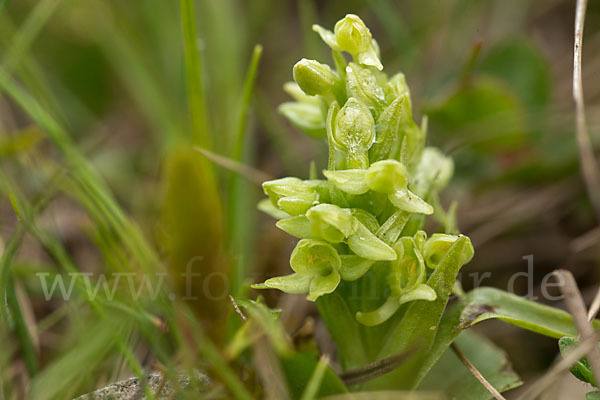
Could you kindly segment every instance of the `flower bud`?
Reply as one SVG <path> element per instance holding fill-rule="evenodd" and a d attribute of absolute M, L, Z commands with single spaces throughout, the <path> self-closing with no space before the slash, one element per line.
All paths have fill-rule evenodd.
<path fill-rule="evenodd" d="M 355 98 L 350 98 L 337 114 L 335 122 L 335 129 L 333 133 L 334 140 L 337 145 L 348 154 L 349 163 L 348 168 L 364 168 L 368 167 L 368 157 L 366 153 L 373 143 L 375 136 L 374 120 L 370 112 L 367 107 Z"/>
<path fill-rule="evenodd" d="M 394 99 L 400 96 L 406 96 L 407 98 L 409 108 L 411 108 L 410 90 L 406 82 L 405 77 L 403 73 L 397 73 L 391 78 L 389 80 L 387 84 L 388 94 L 390 99 Z"/>
<path fill-rule="evenodd" d="M 344 18 L 337 22 L 334 28 L 334 32 L 337 44 L 344 51 L 354 54 L 364 51 L 371 45 L 372 36 L 369 30 L 361 19 L 357 16 L 353 14 L 347 14 Z"/>
<path fill-rule="evenodd" d="M 340 49 L 353 55 L 359 63 L 366 65 L 376 66 L 380 71 L 383 67 L 380 62 L 377 53 L 378 46 L 373 43 L 372 35 L 362 20 L 357 16 L 353 14 L 349 14 L 344 18 L 337 22 L 334 28 L 334 32 L 337 45 Z"/>
<path fill-rule="evenodd" d="M 370 166 L 365 175 L 365 180 L 368 187 L 372 190 L 376 192 L 391 194 L 406 187 L 408 183 L 408 173 L 405 166 L 396 160 L 383 160 L 375 163 Z"/>
<path fill-rule="evenodd" d="M 437 148 L 428 147 L 424 149 L 420 162 L 417 167 L 414 177 L 414 189 L 417 194 L 423 195 L 432 190 L 438 191 L 444 188 L 452 177 L 454 166 L 452 159 L 441 153 Z"/>
<path fill-rule="evenodd" d="M 392 158 L 399 154 L 402 141 L 399 130 L 401 125 L 405 119 L 407 114 L 406 110 L 408 99 L 406 95 L 398 97 L 382 112 L 377 121 L 376 130 L 376 139 L 369 152 L 370 162 Z"/>
<path fill-rule="evenodd" d="M 357 64 L 350 62 L 346 68 L 346 88 L 348 97 L 355 97 L 372 109 L 379 110 L 383 108 L 385 101 L 385 96 L 383 88 L 379 84 L 375 75 L 372 71 Z"/>
<path fill-rule="evenodd" d="M 313 206 L 317 199 L 317 193 L 314 187 L 297 178 L 290 177 L 269 181 L 263 183 L 263 189 L 266 195 L 268 195 L 274 205 L 291 215 L 299 215 L 305 213 L 309 208 Z"/>
<path fill-rule="evenodd" d="M 324 95 L 330 92 L 336 82 L 337 78 L 336 74 L 331 69 L 328 65 L 320 63 L 314 60 L 302 59 L 294 65 L 293 73 L 294 79 L 300 88 L 308 95 Z"/>

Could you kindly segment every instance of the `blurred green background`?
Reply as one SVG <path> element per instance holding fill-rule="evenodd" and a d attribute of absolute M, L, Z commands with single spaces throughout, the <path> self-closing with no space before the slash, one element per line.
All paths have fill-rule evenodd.
<path fill-rule="evenodd" d="M 292 175 L 307 179 L 311 160 L 319 170 L 326 167 L 326 144 L 301 135 L 277 111 L 277 105 L 288 99 L 281 86 L 292 78 L 292 65 L 303 56 L 331 63 L 330 54 L 310 27 L 314 22 L 329 28 L 346 13 L 360 14 L 381 46 L 381 58 L 388 72 L 404 71 L 414 99 L 415 120 L 429 115 L 428 143 L 442 148 L 454 158 L 457 173 L 442 200 L 445 207 L 457 199 L 459 228 L 475 243 L 475 259 L 461 272 L 464 289 L 473 288 L 475 272 L 484 277 L 482 284 L 506 289 L 512 274 L 528 271 L 525 256 L 534 256 L 531 295 L 540 296 L 540 282 L 555 268 L 566 267 L 574 273 L 587 299 L 593 296 L 598 277 L 600 231 L 580 176 L 571 95 L 574 2 L 565 0 L 459 0 L 367 1 L 199 0 L 191 10 L 187 1 L 0 0 L 0 225 L 2 246 L 2 289 L 7 289 L 6 306 L 21 317 L 0 324 L 0 382 L 7 399 L 20 398 L 27 390 L 41 398 L 67 398 L 133 372 L 156 359 L 164 365 L 186 357 L 187 330 L 192 329 L 170 302 L 141 304 L 124 300 L 118 315 L 108 305 L 44 300 L 36 273 L 167 271 L 170 288 L 182 295 L 187 290 L 180 274 L 188 268 L 216 279 L 194 281 L 200 298 L 185 304 L 215 346 L 224 345 L 239 324 L 225 295 L 253 296 L 247 285 L 286 271 L 293 241 L 255 208 L 262 195 L 257 179 Z M 490 323 L 480 329 L 507 351 L 515 369 L 526 380 L 541 373 L 557 356 L 556 342 L 505 325 Z M 583 76 L 590 135 L 595 143 L 600 126 L 600 3 L 590 1 L 586 23 Z M 155 314 L 183 332 L 175 342 L 154 343 L 131 327 L 123 328 L 120 354 L 110 356 L 89 344 L 73 345 L 85 334 L 113 336 L 112 324 L 122 326 L 128 315 L 152 333 L 157 321 L 147 315 Z M 282 319 L 288 331 L 295 331 L 317 312 L 300 297 L 267 292 L 267 304 L 284 308 Z M 527 277 L 515 280 L 515 293 L 529 293 Z M 49 393 L 39 394 L 58 375 L 64 381 Z M 88 356 L 68 359 L 74 347 Z M 72 370 L 83 363 L 90 366 L 89 373 Z M 195 342 L 204 356 L 211 352 Z"/>

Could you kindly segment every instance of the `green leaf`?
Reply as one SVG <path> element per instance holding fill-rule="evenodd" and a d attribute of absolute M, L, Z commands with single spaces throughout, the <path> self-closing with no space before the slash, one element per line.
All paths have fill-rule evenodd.
<path fill-rule="evenodd" d="M 495 288 L 483 287 L 469 292 L 458 302 L 449 307 L 440 322 L 435 341 L 417 374 L 416 382 L 420 381 L 446 350 L 461 331 L 478 323 L 490 319 L 499 319 L 516 326 L 557 339 L 564 336 L 575 337 L 577 332 L 570 315 L 564 311 L 522 298 Z M 598 320 L 594 320 L 594 327 L 600 327 Z"/>
<path fill-rule="evenodd" d="M 463 332 L 457 338 L 455 342 L 458 347 L 492 385 L 500 392 L 520 386 L 522 382 L 512 369 L 505 353 L 490 341 L 474 333 L 468 332 Z M 482 400 L 493 399 L 493 397 L 485 387 L 473 376 L 456 356 L 453 351 L 448 349 L 428 374 L 419 387 L 423 390 L 440 390 L 444 392 L 447 398 L 466 400 Z"/>
<path fill-rule="evenodd" d="M 585 357 L 576 362 L 570 369 L 570 372 L 578 379 L 582 381 L 593 385 L 597 387 L 593 373 L 588 359 Z M 570 337 L 562 337 L 558 342 L 560 351 L 562 356 L 565 357 L 575 348 L 580 344 L 580 341 L 574 338 Z"/>
<path fill-rule="evenodd" d="M 565 336 L 575 337 L 579 334 L 573 324 L 572 317 L 567 312 L 528 300 L 522 297 L 492 288 L 484 287 L 469 292 L 461 303 L 453 306 L 462 308 L 460 322 L 463 329 L 489 319 L 498 319 L 511 324 L 549 337 L 558 338 Z"/>
<path fill-rule="evenodd" d="M 355 319 L 354 315 L 350 310 L 346 301 L 338 291 L 333 293 L 319 298 L 316 302 L 320 315 L 339 350 L 339 356 L 341 365 L 344 370 L 357 367 L 368 364 L 370 361 L 366 353 L 365 347 L 361 345 L 360 340 L 361 336 L 361 327 Z"/>
<path fill-rule="evenodd" d="M 281 357 L 281 363 L 288 382 L 288 385 L 293 399 L 301 399 L 304 392 L 319 364 L 317 357 L 313 354 L 306 352 L 295 352 L 290 355 Z M 331 395 L 345 393 L 348 391 L 344 384 L 337 375 L 330 367 L 326 365 L 317 394 L 318 398 Z"/>
<path fill-rule="evenodd" d="M 462 235 L 452 246 L 426 282 L 438 294 L 435 301 L 417 301 L 410 303 L 402 319 L 390 329 L 387 340 L 380 351 L 379 359 L 387 356 L 411 349 L 419 350 L 417 354 L 395 371 L 371 383 L 375 387 L 383 387 L 412 388 L 419 382 L 422 376 L 415 372 L 429 355 L 429 350 L 433 345 L 441 318 L 454 285 L 458 273 L 461 267 L 473 257 L 473 247 L 468 237 Z"/>

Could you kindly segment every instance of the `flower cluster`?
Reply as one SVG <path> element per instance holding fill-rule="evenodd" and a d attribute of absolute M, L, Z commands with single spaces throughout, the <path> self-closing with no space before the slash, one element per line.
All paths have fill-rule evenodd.
<path fill-rule="evenodd" d="M 253 288 L 274 288 L 289 293 L 308 293 L 308 299 L 313 301 L 336 290 L 341 281 L 356 281 L 378 264 L 385 268 L 390 293 L 384 304 L 376 310 L 356 313 L 357 320 L 366 325 L 377 325 L 391 317 L 403 303 L 416 300 L 435 301 L 437 293 L 425 283 L 429 272 L 435 269 L 458 236 L 446 234 L 434 234 L 429 239 L 422 229 L 425 215 L 435 214 L 448 219 L 437 200 L 437 193 L 448 183 L 453 171 L 453 162 L 437 149 L 425 147 L 425 128 L 417 125 L 413 119 L 410 92 L 402 73 L 388 78 L 379 59 L 379 47 L 362 20 L 354 15 L 348 15 L 336 24 L 333 32 L 318 26 L 313 28 L 332 50 L 335 68 L 312 60 L 302 59 L 293 67 L 294 82 L 287 83 L 284 88 L 296 101 L 281 104 L 280 110 L 294 125 L 312 137 L 327 138 L 329 149 L 328 168 L 322 172 L 325 179 L 303 180 L 291 177 L 265 182 L 262 187 L 269 198 L 259 204 L 261 209 L 279 219 L 277 227 L 300 239 L 291 255 L 290 264 L 294 274 L 272 278 Z M 348 62 L 343 53 L 349 53 L 354 61 Z"/>

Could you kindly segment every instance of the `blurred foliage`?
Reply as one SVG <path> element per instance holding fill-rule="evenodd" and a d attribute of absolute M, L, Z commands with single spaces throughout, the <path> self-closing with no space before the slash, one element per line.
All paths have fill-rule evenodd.
<path fill-rule="evenodd" d="M 451 196 L 461 198 L 458 211 L 462 231 L 472 236 L 477 254 L 462 276 L 466 289 L 472 284 L 469 272 L 493 271 L 488 285 L 504 288 L 510 274 L 525 270 L 524 254 L 535 254 L 534 294 L 539 295 L 543 275 L 565 262 L 573 266 L 583 291 L 598 279 L 598 240 L 586 236 L 596 225 L 579 176 L 570 91 L 573 3 L 565 0 L 422 1 L 354 0 L 321 2 L 310 0 L 286 1 L 150 1 L 0 0 L 0 182 L 1 308 L 0 390 L 6 399 L 29 398 L 69 398 L 155 365 L 171 374 L 177 365 L 207 369 L 213 379 L 207 398 L 250 398 L 262 395 L 260 372 L 278 368 L 284 376 L 295 357 L 307 383 L 318 362 L 315 353 L 294 352 L 291 356 L 251 362 L 251 352 L 266 349 L 245 350 L 237 360 L 228 360 L 214 343 L 225 344 L 245 326 L 223 295 L 218 301 L 180 302 L 186 288 L 181 276 L 192 257 L 204 257 L 192 270 L 204 274 L 226 273 L 230 289 L 214 278 L 213 294 L 230 290 L 235 297 L 248 295 L 247 282 L 278 274 L 287 264 L 288 241 L 256 215 L 255 204 L 260 189 L 205 159 L 191 148 L 194 144 L 277 177 L 290 174 L 308 177 L 307 163 L 314 159 L 318 171 L 326 166 L 326 154 L 276 113 L 277 106 L 287 98 L 280 86 L 291 79 L 290 68 L 302 55 L 325 59 L 318 36 L 311 31 L 312 22 L 329 26 L 346 13 L 360 14 L 377 38 L 388 70 L 405 72 L 415 99 L 414 112 L 429 115 L 428 141 L 452 153 L 457 167 Z M 113 302 L 102 295 L 88 302 L 83 285 L 76 285 L 72 301 L 46 300 L 36 272 L 48 272 L 48 280 L 74 272 L 141 272 L 168 273 L 165 290 L 156 300 L 127 298 L 127 280 L 123 278 Z M 556 353 L 555 344 L 512 331 L 491 329 L 486 332 L 509 353 L 517 371 L 525 378 L 547 367 Z M 600 87 L 596 78 L 600 3 L 589 2 L 584 74 L 590 130 L 596 139 L 600 122 L 597 111 Z M 254 45 L 260 43 L 264 49 L 253 90 L 245 97 Z M 280 301 L 296 304 L 293 318 L 282 316 L 290 332 L 298 330 L 307 312 L 287 297 Z M 327 369 L 322 388 L 339 388 Z M 516 292 L 526 292 L 525 280 L 517 280 Z M 33 358 L 38 369 L 24 367 L 26 357 Z M 14 207 L 29 211 L 18 221 Z M 289 384 L 298 399 L 303 394 Z M 279 301 L 269 294 L 268 304 Z"/>

